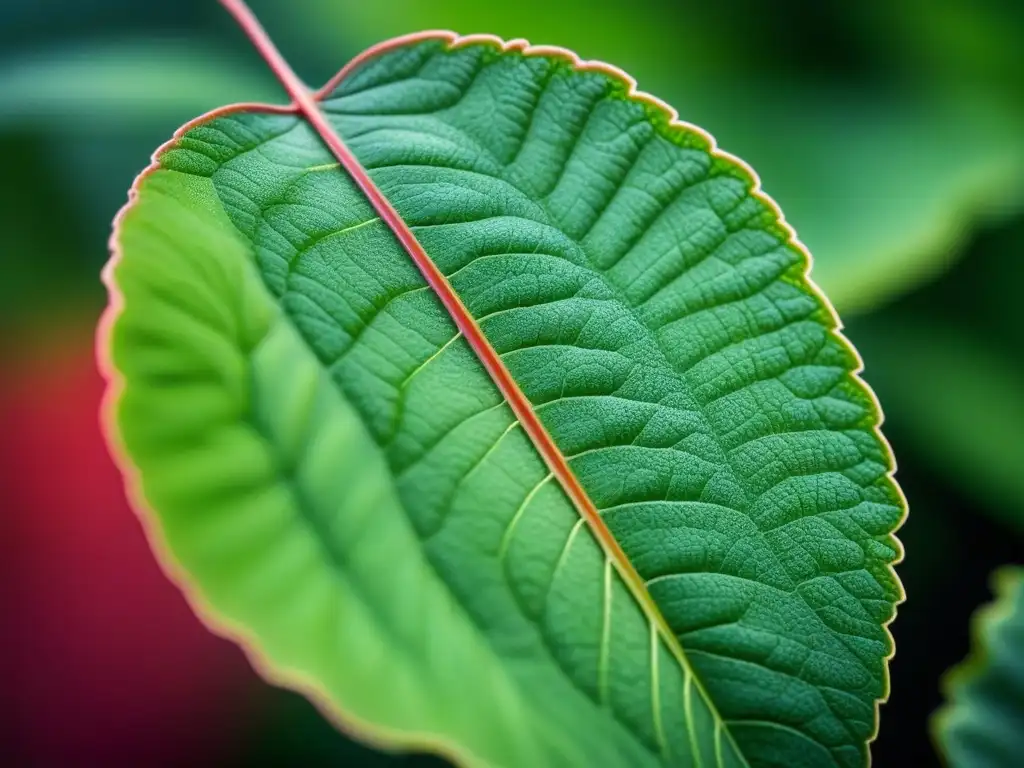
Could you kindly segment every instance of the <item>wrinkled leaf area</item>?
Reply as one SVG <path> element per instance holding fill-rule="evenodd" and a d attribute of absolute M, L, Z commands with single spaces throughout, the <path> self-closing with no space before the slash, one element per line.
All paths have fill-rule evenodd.
<path fill-rule="evenodd" d="M 392 236 L 305 122 L 291 115 L 238 112 L 196 125 L 162 155 L 120 227 L 114 281 L 124 302 L 111 336 L 112 360 L 124 386 L 113 412 L 117 431 L 160 535 L 202 613 L 248 645 L 274 677 L 301 688 L 378 741 L 439 748 L 466 760 L 515 765 L 861 765 L 876 727 L 876 702 L 887 694 L 888 623 L 901 592 L 890 566 L 901 554 L 892 533 L 904 512 L 872 397 L 853 374 L 859 361 L 835 331 L 835 317 L 804 278 L 806 260 L 744 170 L 602 72 L 579 72 L 559 57 L 500 54 L 489 43 L 456 48 L 427 40 L 368 60 L 324 100 L 328 117 L 443 271 L 523 389 L 649 590 L 638 602 L 553 479 L 464 339 Z"/>

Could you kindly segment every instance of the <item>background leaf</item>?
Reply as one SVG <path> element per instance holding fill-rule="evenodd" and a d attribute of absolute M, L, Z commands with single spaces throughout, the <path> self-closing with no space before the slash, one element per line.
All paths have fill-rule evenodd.
<path fill-rule="evenodd" d="M 965 662 L 950 673 L 945 682 L 946 695 L 950 703 L 937 713 L 933 722 L 936 740 L 952 768 L 1010 768 L 1017 765 L 1024 750 L 1024 639 L 1024 568 L 1008 568 L 996 572 L 993 578 L 994 602 L 978 611 L 974 620 L 975 639 L 971 654 Z"/>
<path fill-rule="evenodd" d="M 988 500 L 992 512 L 1024 533 L 1024 423 L 1024 381 L 1020 369 L 998 354 L 985 340 L 974 339 L 961 332 L 952 323 L 924 328 L 910 320 L 889 327 L 868 339 L 869 358 L 878 365 L 877 383 L 902 425 L 911 432 L 916 449 L 931 459 L 937 471 L 947 472 L 976 495 Z M 927 388 L 914 385 L 923 379 L 928 382 Z M 950 402 L 958 402 L 960 407 L 950 408 Z"/>
<path fill-rule="evenodd" d="M 1024 279 L 1024 264 L 1019 256 L 1024 245 L 1024 227 L 1018 222 L 978 234 L 970 261 L 957 265 L 936 282 L 868 318 L 858 318 L 848 329 L 874 374 L 873 381 L 889 406 L 892 426 L 905 432 L 909 443 L 931 465 L 935 473 L 947 476 L 966 492 L 984 502 L 984 510 L 1020 532 L 1024 531 L 1024 492 L 1020 469 L 1024 462 L 1024 309 L 1015 296 Z M 916 386 L 920 376 L 928 386 Z"/>
<path fill-rule="evenodd" d="M 256 74 L 213 46 L 190 41 L 168 39 L 143 41 L 119 40 L 99 41 L 73 48 L 63 47 L 48 51 L 36 51 L 8 61 L 0 76 L 0 98 L 6 106 L 0 118 L 0 127 L 39 124 L 46 129 L 66 134 L 99 133 L 145 125 L 161 125 L 180 120 L 182 115 L 200 113 L 234 101 L 273 101 L 281 96 L 268 75 Z"/>

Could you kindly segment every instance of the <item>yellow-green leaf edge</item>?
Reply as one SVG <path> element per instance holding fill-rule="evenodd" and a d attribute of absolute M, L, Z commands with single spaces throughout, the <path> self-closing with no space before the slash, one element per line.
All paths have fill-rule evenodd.
<path fill-rule="evenodd" d="M 133 182 L 127 201 L 114 219 L 109 248 L 111 256 L 101 275 L 110 299 L 97 327 L 97 364 L 107 383 L 101 410 L 101 427 L 112 455 L 125 480 L 127 496 L 142 523 L 150 545 L 163 571 L 181 590 L 193 611 L 210 631 L 239 645 L 256 671 L 271 684 L 300 693 L 342 731 L 385 750 L 412 750 L 432 752 L 463 766 L 490 766 L 457 743 L 430 735 L 391 730 L 362 719 L 330 699 L 317 680 L 295 669 L 283 667 L 263 653 L 258 639 L 248 627 L 224 616 L 208 603 L 200 586 L 183 570 L 160 533 L 158 521 L 143 492 L 139 472 L 125 450 L 116 426 L 116 412 L 126 382 L 111 358 L 111 333 L 125 305 L 114 274 L 121 256 L 120 234 L 126 215 L 134 208 L 142 183 L 161 167 L 158 159 L 189 131 L 219 117 L 249 110 L 281 114 L 300 114 L 298 107 L 243 102 L 216 109 L 187 122 L 153 153 L 150 163 Z M 319 101 L 366 61 L 410 44 L 433 40 L 446 42 L 447 51 L 474 44 L 492 45 L 502 53 L 514 51 L 522 55 L 563 59 L 579 72 L 599 72 L 618 82 L 624 98 L 643 104 L 655 129 L 670 141 L 695 140 L 704 146 L 713 159 L 730 164 L 741 171 L 750 181 L 750 194 L 770 208 L 787 243 L 799 252 L 804 262 L 804 285 L 832 316 L 828 334 L 858 361 L 855 369 L 846 374 L 871 400 L 877 420 L 872 432 L 893 465 L 887 475 L 900 498 L 902 515 L 891 535 L 898 552 L 895 560 L 887 568 L 900 591 L 897 608 L 906 598 L 895 567 L 905 555 L 896 533 L 908 517 L 908 503 L 895 479 L 896 463 L 889 443 L 880 430 L 885 420 L 876 395 L 861 377 L 863 359 L 841 332 L 842 324 L 834 307 L 811 277 L 813 256 L 786 221 L 778 204 L 763 192 L 758 174 L 741 159 L 719 149 L 713 136 L 698 126 L 679 120 L 678 111 L 654 95 L 638 90 L 636 81 L 624 71 L 606 62 L 581 60 L 572 50 L 556 46 L 531 44 L 525 39 L 506 40 L 490 34 L 461 35 L 447 30 L 429 30 L 388 39 L 359 53 L 313 95 Z M 890 687 L 888 664 L 896 652 L 889 626 L 896 616 L 896 612 L 882 627 L 892 651 L 883 661 L 884 693 L 874 704 L 874 726 L 868 745 L 877 737 L 880 705 L 888 700 Z"/>

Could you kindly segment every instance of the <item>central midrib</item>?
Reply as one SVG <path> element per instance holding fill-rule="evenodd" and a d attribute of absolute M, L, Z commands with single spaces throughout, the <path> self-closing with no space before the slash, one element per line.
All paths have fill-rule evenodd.
<path fill-rule="evenodd" d="M 380 190 L 328 120 L 313 94 L 300 80 L 274 45 L 263 28 L 244 4 L 224 1 L 225 5 L 249 37 L 293 100 L 295 108 L 304 116 L 398 241 L 436 295 L 511 409 L 518 422 L 613 565 L 640 607 L 655 627 L 669 650 L 692 679 L 717 719 L 722 719 L 685 655 L 684 651 L 646 587 L 643 579 L 603 520 L 598 509 L 584 489 L 562 453 L 542 423 L 525 395 L 445 276 L 425 251 L 406 222 Z M 743 755 L 733 741 L 736 756 Z M 724 728 L 728 739 L 733 740 L 728 728 Z"/>
<path fill-rule="evenodd" d="M 409 226 L 377 186 L 328 121 L 313 98 L 301 99 L 295 96 L 296 104 L 396 238 L 436 295 L 511 409 L 516 419 L 578 513 L 586 523 L 608 559 L 614 566 L 633 597 L 655 627 L 663 641 L 697 687 L 720 721 L 721 717 L 685 657 L 685 653 L 647 589 L 644 581 L 602 518 L 600 512 L 587 493 L 526 396 L 446 277 L 422 247 Z"/>

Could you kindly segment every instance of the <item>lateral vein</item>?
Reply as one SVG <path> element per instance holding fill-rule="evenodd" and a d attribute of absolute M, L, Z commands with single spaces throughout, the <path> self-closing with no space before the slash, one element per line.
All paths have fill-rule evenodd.
<path fill-rule="evenodd" d="M 314 94 L 298 77 L 273 43 L 258 21 L 241 0 L 221 0 L 253 43 L 293 100 L 293 108 L 303 115 L 393 234 L 451 317 L 459 332 L 468 342 L 550 471 L 549 475 L 533 490 L 509 525 L 512 529 L 534 493 L 548 480 L 554 476 L 642 610 L 656 629 L 686 674 L 686 707 L 688 716 L 691 712 L 689 687 L 696 686 L 701 696 L 710 704 L 710 700 L 694 674 L 681 645 L 645 586 L 644 581 L 608 527 L 526 396 L 446 277 L 426 252 L 398 211 L 382 192 L 327 118 Z M 566 544 L 568 548 L 578 529 L 574 528 Z"/>

